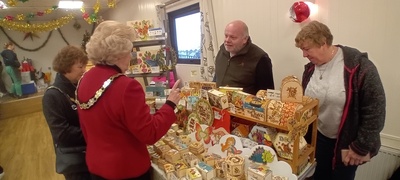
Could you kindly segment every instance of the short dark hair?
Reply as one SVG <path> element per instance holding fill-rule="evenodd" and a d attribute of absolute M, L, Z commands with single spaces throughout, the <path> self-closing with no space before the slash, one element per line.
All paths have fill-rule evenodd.
<path fill-rule="evenodd" d="M 68 45 L 60 50 L 56 56 L 53 61 L 53 70 L 59 73 L 64 74 L 71 72 L 71 67 L 77 62 L 81 63 L 85 65 L 88 63 L 88 58 L 84 51 L 82 49 L 75 46 Z"/>

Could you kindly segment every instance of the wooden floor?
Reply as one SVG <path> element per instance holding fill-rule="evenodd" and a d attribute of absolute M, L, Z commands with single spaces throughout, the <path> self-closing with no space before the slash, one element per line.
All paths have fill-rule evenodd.
<path fill-rule="evenodd" d="M 52 144 L 52 140 L 49 129 L 43 116 L 42 111 L 36 111 L 38 112 L 29 113 L 10 118 L 0 119 L 0 164 L 4 169 L 5 174 L 2 180 L 60 180 L 65 178 L 61 175 L 55 173 L 55 158 L 54 149 Z"/>

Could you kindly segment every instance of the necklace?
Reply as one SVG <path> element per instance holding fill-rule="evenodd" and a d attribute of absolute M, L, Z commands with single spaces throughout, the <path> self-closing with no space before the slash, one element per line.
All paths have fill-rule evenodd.
<path fill-rule="evenodd" d="M 328 66 L 324 68 L 322 72 L 320 70 L 320 74 L 319 79 L 322 80 L 323 79 L 323 75 L 328 68 Z M 335 51 L 335 49 L 334 47 L 331 53 L 332 58 L 330 59 L 332 60 L 334 56 L 333 55 Z M 328 63 L 330 63 L 329 61 Z"/>

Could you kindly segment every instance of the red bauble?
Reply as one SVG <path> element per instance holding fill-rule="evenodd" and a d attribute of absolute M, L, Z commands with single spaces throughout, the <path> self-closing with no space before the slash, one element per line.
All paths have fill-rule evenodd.
<path fill-rule="evenodd" d="M 306 3 L 302 1 L 298 1 L 293 4 L 290 9 L 290 17 L 294 22 L 298 22 L 298 23 L 302 22 L 308 18 L 310 14 L 310 9 Z"/>

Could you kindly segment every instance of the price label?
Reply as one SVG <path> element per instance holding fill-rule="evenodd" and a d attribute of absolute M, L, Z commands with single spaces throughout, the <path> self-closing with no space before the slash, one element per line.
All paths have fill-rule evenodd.
<path fill-rule="evenodd" d="M 267 99 L 278 100 L 282 99 L 281 98 L 281 94 L 280 90 L 277 90 L 267 89 Z"/>

